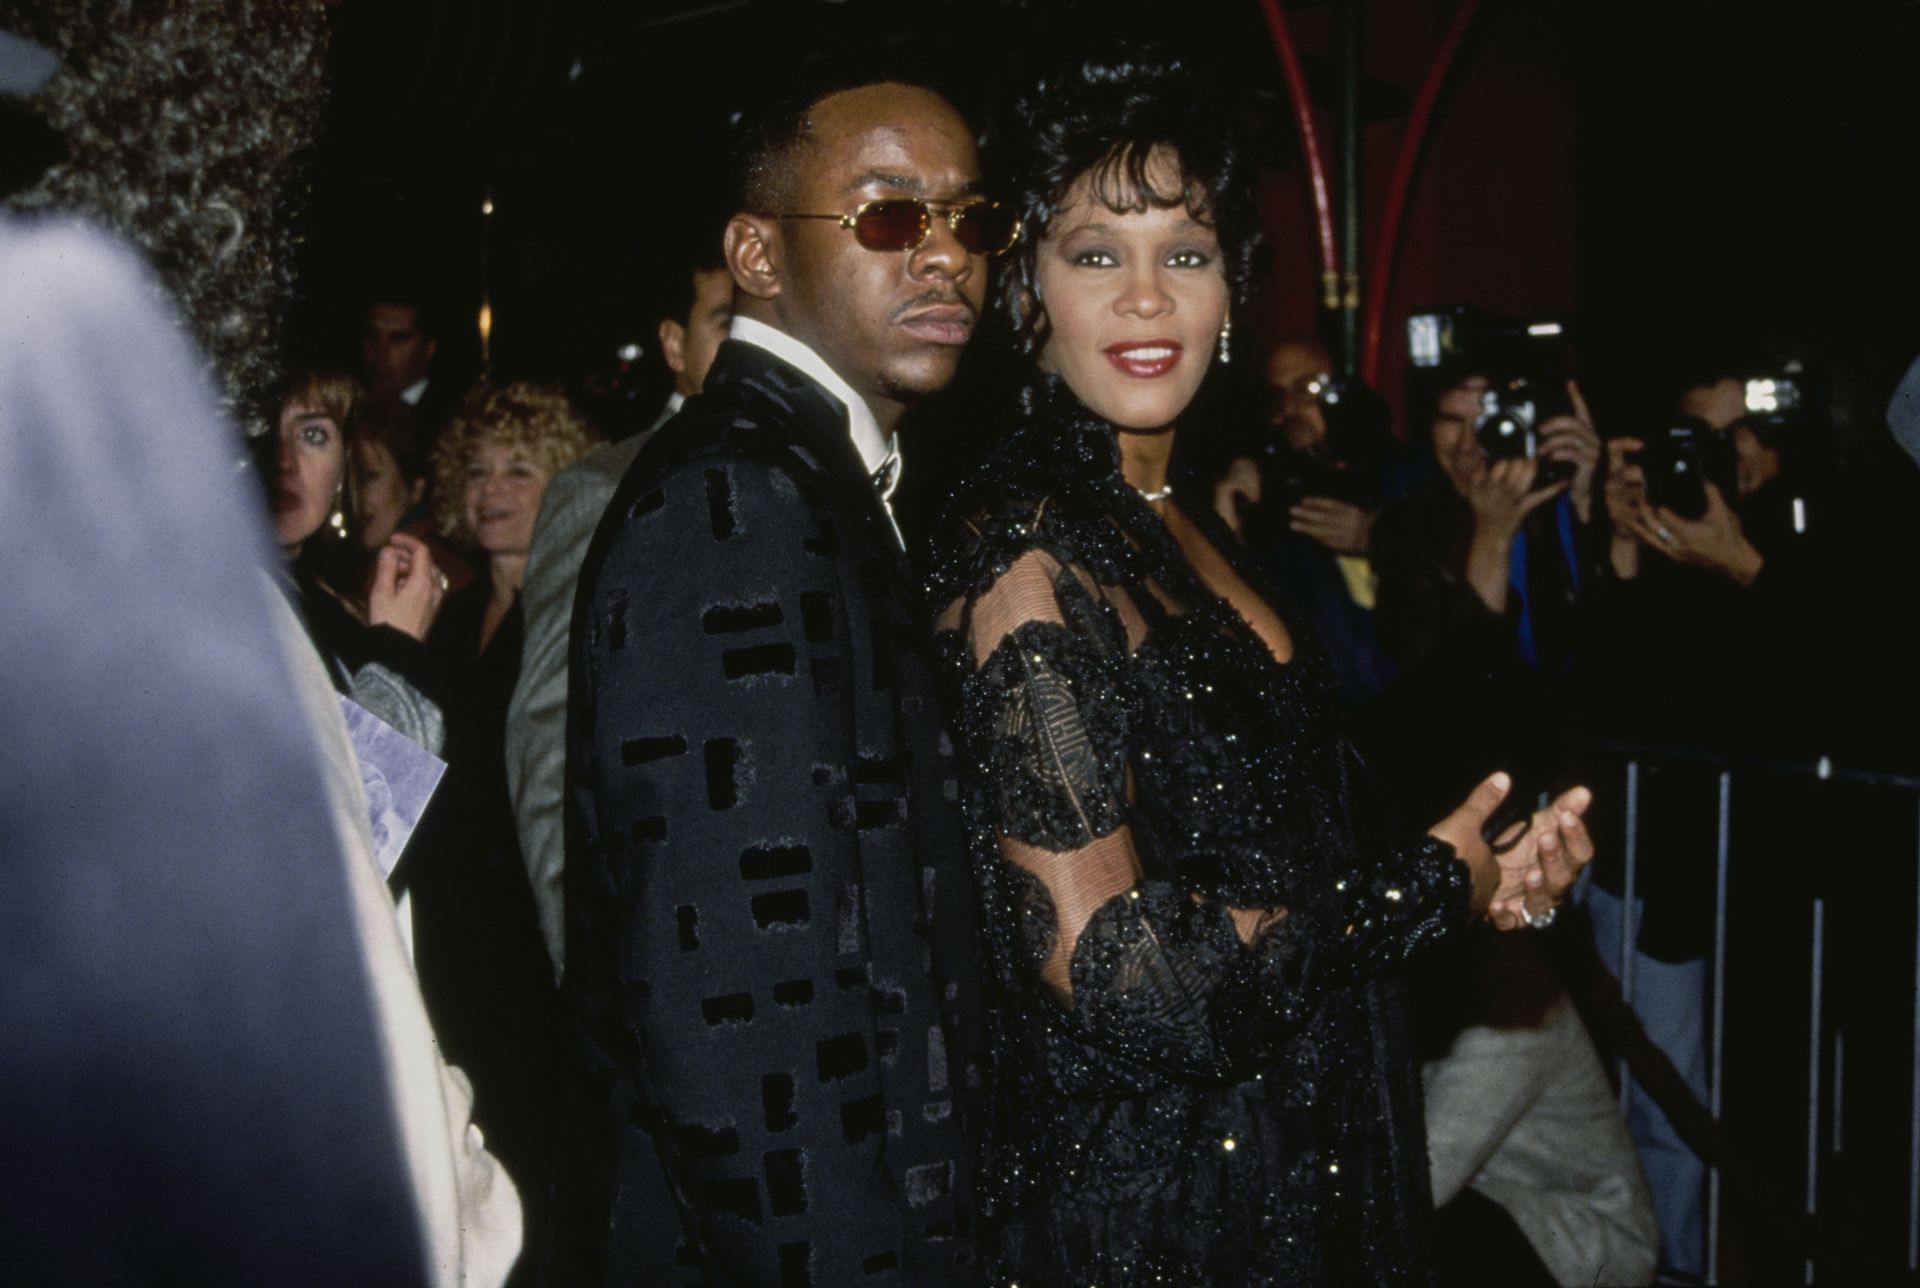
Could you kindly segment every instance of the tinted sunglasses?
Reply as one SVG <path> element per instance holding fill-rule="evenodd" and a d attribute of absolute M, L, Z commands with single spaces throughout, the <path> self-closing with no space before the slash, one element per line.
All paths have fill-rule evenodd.
<path fill-rule="evenodd" d="M 850 214 L 769 213 L 768 217 L 783 219 L 830 219 L 854 231 L 857 242 L 866 249 L 883 252 L 910 250 L 919 246 L 930 232 L 935 214 L 933 206 L 949 203 L 931 203 L 917 199 L 889 198 L 866 201 Z M 999 255 L 1011 249 L 1020 236 L 1021 220 L 1012 208 L 994 201 L 975 201 L 950 205 L 942 217 L 960 245 L 972 254 Z"/>

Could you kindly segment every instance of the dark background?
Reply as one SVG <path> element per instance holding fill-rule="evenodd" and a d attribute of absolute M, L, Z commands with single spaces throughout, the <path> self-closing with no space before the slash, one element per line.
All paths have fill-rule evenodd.
<path fill-rule="evenodd" d="M 1407 216 L 1387 324 L 1386 392 L 1399 392 L 1404 313 L 1431 303 L 1474 303 L 1513 313 L 1576 315 L 1583 339 L 1577 361 L 1605 431 L 1625 431 L 1657 411 L 1685 354 L 1702 347 L 1804 352 L 1834 366 L 1842 434 L 1866 433 L 1920 336 L 1911 174 L 1920 133 L 1920 97 L 1909 92 L 1920 43 L 1920 6 L 1900 0 L 1853 5 L 1485 0 L 1447 84 Z M 1317 276 L 1308 208 L 1273 50 L 1254 0 L 1164 6 L 935 0 L 470 0 L 342 0 L 332 6 L 334 95 L 314 170 L 299 329 L 308 346 L 352 353 L 362 297 L 375 281 L 423 286 L 444 308 L 443 374 L 463 378 L 478 370 L 475 321 L 483 280 L 492 292 L 495 372 L 579 380 L 610 367 L 622 341 L 650 341 L 654 266 L 688 218 L 717 192 L 727 123 L 780 63 L 815 51 L 874 40 L 945 64 L 964 108 L 984 119 L 1040 36 L 1132 24 L 1209 47 L 1262 124 L 1263 192 L 1275 268 L 1246 331 L 1299 332 L 1315 326 Z M 1376 0 L 1368 7 L 1363 95 L 1367 247 L 1411 98 L 1457 0 Z M 1320 106 L 1325 150 L 1335 147 L 1331 4 L 1293 0 L 1288 7 Z"/>

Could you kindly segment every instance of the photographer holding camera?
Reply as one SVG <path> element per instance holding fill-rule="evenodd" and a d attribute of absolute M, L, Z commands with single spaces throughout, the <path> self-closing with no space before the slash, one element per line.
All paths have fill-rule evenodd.
<path fill-rule="evenodd" d="M 1765 557 L 1747 536 L 1739 514 L 1722 489 L 1728 480 L 1735 484 L 1733 501 L 1742 505 L 1783 474 L 1780 449 L 1765 442 L 1748 419 L 1745 382 L 1726 375 L 1688 387 L 1679 398 L 1679 412 L 1714 434 L 1723 435 L 1731 452 L 1731 479 L 1702 479 L 1702 513 L 1690 518 L 1650 499 L 1643 459 L 1649 444 L 1634 438 L 1616 438 L 1608 444 L 1608 479 L 1605 495 L 1613 530 L 1608 564 L 1622 581 L 1634 581 L 1640 574 L 1643 550 L 1651 550 L 1672 561 L 1717 573 L 1744 587 L 1752 585 L 1764 567 Z"/>
<path fill-rule="evenodd" d="M 1603 447 L 1578 386 L 1549 374 L 1560 365 L 1540 343 L 1481 343 L 1414 372 L 1436 470 L 1433 479 L 1383 510 L 1373 528 L 1373 566 L 1379 575 L 1375 623 L 1400 673 L 1361 719 L 1360 743 L 1374 770 L 1415 818 L 1475 766 L 1511 766 L 1526 797 L 1550 784 L 1565 760 L 1542 714 L 1567 710 L 1569 673 L 1583 641 L 1585 602 L 1606 553 L 1598 478 Z M 1652 1280 L 1657 1238 L 1650 1198 L 1592 1040 L 1536 943 L 1505 945 L 1467 935 L 1435 953 L 1410 992 L 1422 1059 L 1439 1240 L 1450 1282 L 1646 1283 Z"/>
<path fill-rule="evenodd" d="M 1721 360 L 1684 379 L 1670 422 L 1658 430 L 1610 440 L 1605 501 L 1612 528 L 1606 567 L 1598 592 L 1590 679 L 1606 731 L 1643 741 L 1811 752 L 1820 703 L 1808 688 L 1820 675 L 1806 664 L 1845 607 L 1825 591 L 1828 575 L 1865 557 L 1843 529 L 1855 526 L 1841 508 L 1827 503 L 1831 482 L 1811 467 L 1816 415 L 1798 363 L 1754 375 L 1752 368 Z M 1789 672 L 1801 678 L 1791 687 L 1778 683 Z"/>
<path fill-rule="evenodd" d="M 1370 553 L 1378 584 L 1374 622 L 1382 647 L 1401 673 L 1368 721 L 1378 734 L 1366 739 L 1383 774 L 1397 785 L 1410 810 L 1422 809 L 1478 764 L 1506 764 L 1535 779 L 1550 771 L 1555 757 L 1541 746 L 1528 714 L 1564 682 L 1580 637 L 1581 602 L 1601 559 L 1596 481 L 1602 446 L 1577 385 L 1565 382 L 1566 407 L 1512 434 L 1517 417 L 1504 401 L 1517 381 L 1502 379 L 1476 358 L 1465 357 L 1430 372 L 1427 428 L 1437 476 L 1384 510 L 1374 527 Z M 1537 414 L 1545 400 L 1535 395 L 1528 409 Z"/>
<path fill-rule="evenodd" d="M 1836 642 L 1857 636 L 1832 576 L 1866 557 L 1837 527 L 1838 511 L 1819 502 L 1829 491 L 1809 468 L 1815 418 L 1803 371 L 1791 363 L 1766 370 L 1710 359 L 1684 379 L 1667 424 L 1609 442 L 1605 502 L 1612 526 L 1607 565 L 1593 596 L 1592 642 L 1582 674 L 1596 733 L 1640 745 L 1809 756 L 1829 749 L 1814 731 L 1837 670 L 1818 661 Z M 1655 754 L 1641 759 L 1632 1005 L 1649 1039 L 1670 1059 L 1698 1101 L 1707 1096 L 1707 989 L 1715 920 L 1717 768 Z M 1675 1272 L 1698 1273 L 1703 1266 L 1705 1165 L 1636 1078 L 1627 1113 L 1661 1225 L 1664 1265 Z M 1743 869 L 1767 870 L 1773 855 L 1788 863 L 1813 812 L 1792 783 L 1780 779 L 1741 810 L 1740 855 Z M 1610 846 L 1583 898 L 1600 958 L 1619 977 L 1625 882 L 1622 848 Z M 1773 924 L 1767 887 L 1742 882 L 1744 922 Z"/>
<path fill-rule="evenodd" d="M 1387 425 L 1384 404 L 1367 390 L 1335 380 L 1331 356 L 1319 342 L 1305 338 L 1280 339 L 1268 349 L 1264 375 L 1267 398 L 1264 428 L 1232 461 L 1214 491 L 1215 508 L 1223 520 L 1246 541 L 1268 574 L 1326 645 L 1347 702 L 1358 705 L 1375 696 L 1391 675 L 1373 630 L 1374 579 L 1367 553 L 1381 497 L 1395 493 L 1400 461 Z"/>

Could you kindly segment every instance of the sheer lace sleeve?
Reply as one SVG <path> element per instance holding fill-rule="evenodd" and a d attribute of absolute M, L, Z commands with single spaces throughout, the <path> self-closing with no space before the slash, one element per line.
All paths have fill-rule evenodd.
<path fill-rule="evenodd" d="M 1145 874 L 1129 820 L 1129 726 L 1125 632 L 1084 581 L 1043 552 L 1032 551 L 951 616 L 966 664 L 962 721 L 999 851 L 987 883 L 1003 897 L 1002 940 L 1012 944 L 1013 968 L 1034 976 L 1090 1040 L 1166 1070 L 1192 1076 L 1224 1073 L 1260 1029 L 1305 1018 L 1308 949 L 1279 909 L 1232 909 Z"/>

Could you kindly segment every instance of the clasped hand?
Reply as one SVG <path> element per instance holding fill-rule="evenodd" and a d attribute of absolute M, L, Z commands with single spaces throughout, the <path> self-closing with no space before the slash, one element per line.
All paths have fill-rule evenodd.
<path fill-rule="evenodd" d="M 1448 843 L 1473 872 L 1475 906 L 1497 930 L 1513 930 L 1548 913 L 1559 905 L 1594 855 L 1594 845 L 1583 819 L 1593 797 L 1585 787 L 1572 787 L 1524 822 L 1525 832 L 1500 836 L 1498 851 L 1483 838 L 1483 828 L 1513 788 L 1510 777 L 1498 772 L 1480 784 L 1460 807 L 1429 831 L 1431 835 Z"/>
<path fill-rule="evenodd" d="M 446 587 L 446 578 L 437 568 L 425 543 L 410 535 L 395 533 L 376 558 L 369 590 L 368 619 L 372 625 L 389 625 L 423 643 L 439 610 Z"/>

